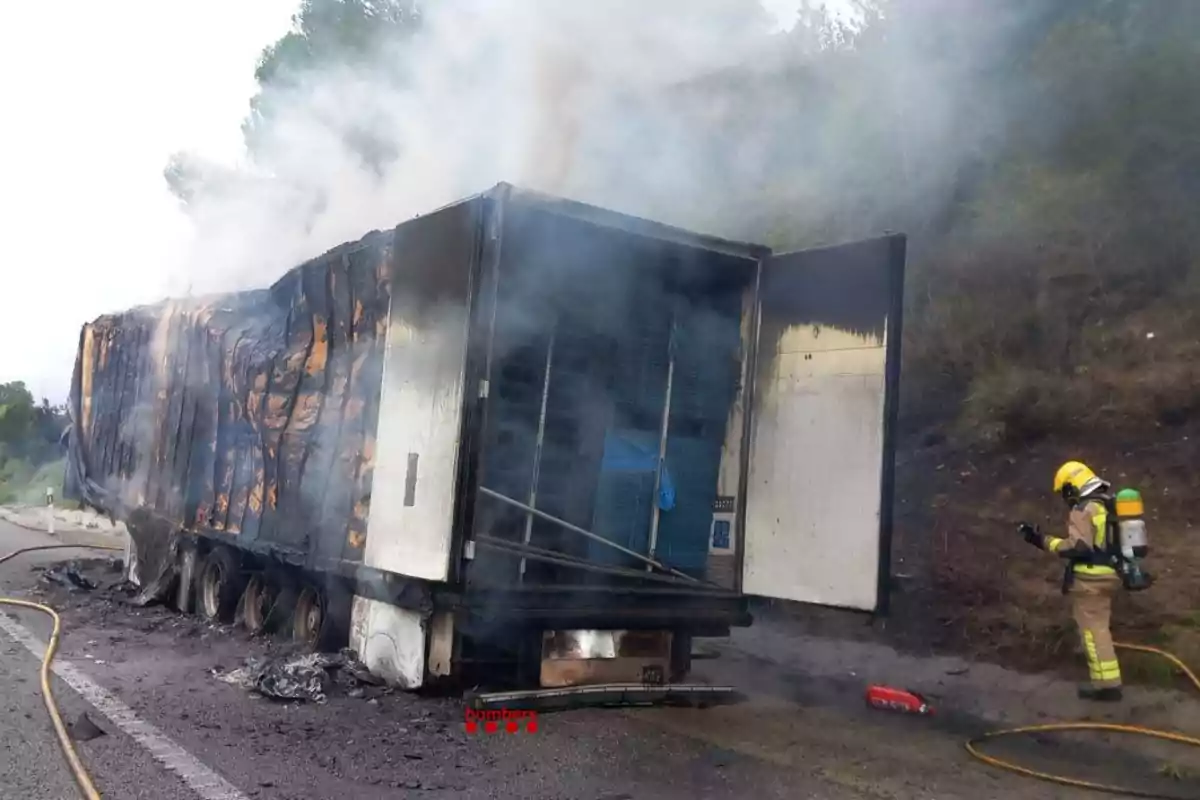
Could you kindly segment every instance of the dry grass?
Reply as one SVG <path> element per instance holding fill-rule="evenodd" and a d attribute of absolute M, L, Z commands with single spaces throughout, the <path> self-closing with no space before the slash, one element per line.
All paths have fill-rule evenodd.
<path fill-rule="evenodd" d="M 910 298 L 904 345 L 904 420 L 911 431 L 937 426 L 961 445 L 1013 450 L 1043 439 L 1078 437 L 1099 427 L 1143 434 L 1160 426 L 1179 427 L 1200 418 L 1200 269 L 1194 269 L 1169 286 L 1146 286 L 1139 275 L 1124 276 L 1122 289 L 1096 275 L 1059 282 L 1043 273 L 1045 264 L 1005 270 L 967 270 L 945 265 L 930 267 L 941 279 L 924 294 L 914 287 Z"/>

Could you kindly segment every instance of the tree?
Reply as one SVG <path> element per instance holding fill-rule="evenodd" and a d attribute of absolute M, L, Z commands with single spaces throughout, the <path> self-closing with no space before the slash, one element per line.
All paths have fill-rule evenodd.
<path fill-rule="evenodd" d="M 396 51 L 420 30 L 420 17 L 414 0 L 304 0 L 292 20 L 292 29 L 262 52 L 254 75 L 259 89 L 250 102 L 250 110 L 241 130 L 253 168 L 234 169 L 215 163 L 193 153 L 177 152 L 170 157 L 162 173 L 169 189 L 185 207 L 194 207 L 201 198 L 220 198 L 270 178 L 270 140 L 287 109 L 302 103 L 311 78 L 321 72 L 371 67 L 375 80 L 388 52 Z M 394 143 L 364 127 L 341 127 L 332 119 L 329 127 L 378 174 L 398 155 Z M 403 79 L 399 66 L 390 77 L 398 83 Z"/>
<path fill-rule="evenodd" d="M 69 415 L 66 406 L 54 406 L 44 397 L 35 412 L 35 433 L 36 439 L 47 451 L 53 451 L 62 440 L 63 435 L 69 425 Z"/>
<path fill-rule="evenodd" d="M 33 396 L 22 381 L 0 384 L 0 461 L 15 459 L 38 463 L 53 456 L 69 421 L 66 407 L 51 405 L 47 399 L 43 398 L 40 405 L 35 404 Z"/>
<path fill-rule="evenodd" d="M 294 101 L 297 93 L 302 92 L 309 77 L 322 71 L 370 68 L 374 79 L 378 79 L 384 53 L 396 51 L 419 31 L 421 19 L 414 0 L 303 0 L 300 10 L 293 16 L 293 29 L 264 50 L 254 74 L 260 89 L 252 99 L 250 113 L 242 128 L 250 154 L 260 153 L 282 105 Z M 349 130 L 345 135 L 352 149 L 359 151 L 367 162 L 378 171 L 397 154 L 393 145 L 367 130 Z M 388 77 L 399 83 L 403 78 L 398 70 Z"/>
<path fill-rule="evenodd" d="M 4 444 L 10 451 L 28 446 L 34 435 L 37 415 L 33 397 L 22 381 L 0 384 L 0 444 Z"/>

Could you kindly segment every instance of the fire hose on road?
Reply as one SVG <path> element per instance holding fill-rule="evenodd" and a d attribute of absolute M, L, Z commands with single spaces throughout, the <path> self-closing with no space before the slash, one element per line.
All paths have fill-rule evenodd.
<path fill-rule="evenodd" d="M 1025 776 L 1063 785 L 1128 796 L 1164 800 L 1180 800 L 1177 796 L 1056 775 L 1029 768 L 1016 763 L 985 754 L 978 748 L 983 742 L 1003 737 L 1025 734 L 1090 731 L 1139 735 L 1196 747 L 1200 747 L 1200 738 L 1176 732 L 1135 725 L 1081 721 L 1041 724 L 993 731 L 968 741 L 965 746 L 971 756 L 991 766 Z M 1176 656 L 1164 650 L 1147 646 L 1122 643 L 1114 643 L 1118 649 L 1153 654 L 1166 659 L 1182 672 L 1196 689 L 1200 692 L 1200 678 Z"/>
<path fill-rule="evenodd" d="M 53 626 L 40 666 L 40 687 L 45 705 L 64 756 L 83 797 L 87 800 L 102 800 L 100 795 L 74 747 L 53 696 L 51 682 L 51 665 L 59 643 L 61 628 L 61 619 L 55 610 L 45 605 L 16 598 L 0 597 L 0 605 L 27 609 L 40 612 L 51 618 Z M 98 545 L 47 545 L 20 549 L 0 557 L 0 564 L 26 553 L 38 551 L 62 549 L 84 549 L 122 552 L 122 548 Z"/>

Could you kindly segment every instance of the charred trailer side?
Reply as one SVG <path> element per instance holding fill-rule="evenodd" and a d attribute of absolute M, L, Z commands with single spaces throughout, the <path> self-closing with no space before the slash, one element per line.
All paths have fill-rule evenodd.
<path fill-rule="evenodd" d="M 227 621 L 240 609 L 251 629 L 292 626 L 296 636 L 331 645 L 347 636 L 349 611 L 366 536 L 388 305 L 391 235 L 375 233 L 291 270 L 268 289 L 170 301 L 101 317 L 83 327 L 73 381 L 66 495 L 127 521 L 131 536 L 130 574 L 145 594 Z M 305 614 L 277 614 L 295 606 Z"/>
<path fill-rule="evenodd" d="M 130 519 L 147 584 L 175 580 L 186 604 L 194 553 L 248 579 L 243 605 L 252 606 L 254 585 L 296 604 L 298 587 L 316 587 L 326 612 L 322 626 L 344 634 L 373 672 L 414 689 L 442 679 L 510 674 L 524 685 L 677 679 L 687 672 L 692 635 L 719 635 L 749 622 L 748 594 L 881 612 L 886 607 L 892 462 L 904 238 L 891 237 L 784 256 L 501 185 L 485 193 L 333 251 L 289 273 L 269 291 L 142 309 L 85 326 L 76 373 L 70 483 L 79 497 Z"/>

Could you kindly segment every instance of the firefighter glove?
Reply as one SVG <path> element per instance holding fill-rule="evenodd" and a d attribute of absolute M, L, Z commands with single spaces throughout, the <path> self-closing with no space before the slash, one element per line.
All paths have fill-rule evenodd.
<path fill-rule="evenodd" d="M 1026 542 L 1041 549 L 1045 549 L 1045 538 L 1037 526 L 1022 522 L 1018 527 Z"/>

